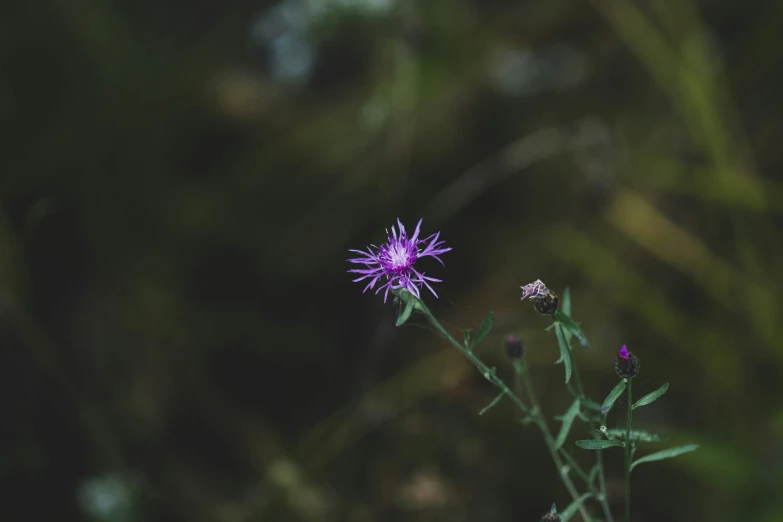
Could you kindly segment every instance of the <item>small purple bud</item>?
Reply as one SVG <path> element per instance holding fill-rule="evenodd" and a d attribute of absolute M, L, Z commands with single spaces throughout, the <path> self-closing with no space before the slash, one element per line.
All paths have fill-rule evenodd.
<path fill-rule="evenodd" d="M 513 360 L 522 358 L 524 354 L 524 343 L 517 335 L 513 334 L 508 334 L 504 339 L 504 346 L 506 355 L 508 358 Z"/>
<path fill-rule="evenodd" d="M 639 368 L 637 357 L 627 349 L 626 345 L 623 345 L 619 351 L 615 364 L 615 368 L 618 375 L 623 378 L 630 379 L 637 375 Z"/>
<path fill-rule="evenodd" d="M 556 504 L 553 504 L 549 512 L 547 513 L 541 518 L 541 522 L 560 522 L 561 520 L 557 512 Z"/>

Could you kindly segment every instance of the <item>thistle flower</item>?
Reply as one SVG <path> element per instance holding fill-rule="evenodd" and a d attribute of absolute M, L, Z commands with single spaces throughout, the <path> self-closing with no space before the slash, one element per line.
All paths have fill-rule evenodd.
<path fill-rule="evenodd" d="M 522 286 L 523 294 L 521 301 L 528 297 L 531 299 L 535 299 L 544 296 L 548 295 L 550 292 L 544 283 L 539 279 L 532 283 Z"/>
<path fill-rule="evenodd" d="M 348 259 L 350 263 L 364 265 L 364 268 L 351 269 L 347 272 L 361 274 L 354 282 L 370 279 L 363 292 L 374 287 L 380 281 L 384 281 L 376 290 L 376 295 L 385 288 L 384 303 L 388 296 L 389 290 L 405 289 L 419 299 L 421 287 L 426 286 L 434 296 L 439 297 L 429 283 L 443 281 L 425 275 L 414 268 L 416 261 L 424 257 L 433 257 L 443 265 L 442 261 L 438 256 L 452 249 L 443 247 L 444 242 L 439 240 L 440 231 L 419 240 L 421 218 L 410 238 L 402 223 L 397 219 L 398 230 L 392 225 L 391 233 L 387 232 L 387 241 L 379 247 L 371 244 L 366 251 L 350 250 L 361 255 L 361 257 Z"/>
<path fill-rule="evenodd" d="M 639 368 L 637 357 L 627 349 L 626 345 L 623 345 L 620 349 L 615 364 L 616 371 L 619 376 L 628 379 L 632 378 L 637 375 Z"/>
<path fill-rule="evenodd" d="M 558 309 L 559 301 L 558 297 L 548 289 L 544 283 L 540 280 L 536 280 L 535 282 L 522 286 L 523 293 L 522 300 L 526 298 L 533 300 L 536 311 L 544 315 L 554 315 Z"/>

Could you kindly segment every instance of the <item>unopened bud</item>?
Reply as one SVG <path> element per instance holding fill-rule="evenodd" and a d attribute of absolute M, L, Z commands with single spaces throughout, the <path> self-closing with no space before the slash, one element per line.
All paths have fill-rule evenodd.
<path fill-rule="evenodd" d="M 513 360 L 522 358 L 524 354 L 524 343 L 519 337 L 514 334 L 510 334 L 504 337 L 504 347 L 506 355 L 508 358 Z"/>
<path fill-rule="evenodd" d="M 628 379 L 630 379 L 637 375 L 639 368 L 637 357 L 634 354 L 627 350 L 627 346 L 623 345 L 618 354 L 615 364 L 616 371 L 619 376 Z"/>

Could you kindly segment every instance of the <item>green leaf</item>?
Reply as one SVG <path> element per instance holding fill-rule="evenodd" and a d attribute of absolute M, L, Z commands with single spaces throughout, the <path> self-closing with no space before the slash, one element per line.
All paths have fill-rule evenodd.
<path fill-rule="evenodd" d="M 630 469 L 633 470 L 638 464 L 672 458 L 695 450 L 700 446 L 697 444 L 690 444 L 688 445 L 680 446 L 664 450 L 648 455 L 637 460 L 632 464 Z"/>
<path fill-rule="evenodd" d="M 565 380 L 566 384 L 571 379 L 572 367 L 569 348 L 561 326 L 556 324 L 555 330 L 560 350 L 560 359 L 555 363 L 563 362 L 565 369 Z"/>
<path fill-rule="evenodd" d="M 601 414 L 606 415 L 613 405 L 615 401 L 619 398 L 625 389 L 628 382 L 624 379 L 619 382 L 606 398 L 603 403 L 601 407 Z"/>
<path fill-rule="evenodd" d="M 569 287 L 566 287 L 563 293 L 561 303 L 562 303 L 561 307 L 564 314 L 570 317 L 571 315 L 571 300 L 570 291 Z M 570 350 L 571 333 L 567 329 L 563 329 L 564 337 L 565 335 L 566 342 Z"/>
<path fill-rule="evenodd" d="M 585 493 L 572 502 L 569 506 L 559 513 L 559 517 L 562 522 L 567 522 L 576 512 L 584 501 L 593 495 L 590 493 Z"/>
<path fill-rule="evenodd" d="M 562 421 L 562 425 L 554 444 L 554 450 L 558 450 L 562 446 L 566 439 L 575 418 L 579 413 L 580 402 L 577 398 L 572 404 L 565 414 L 560 417 L 555 418 Z"/>
<path fill-rule="evenodd" d="M 479 416 L 483 415 L 485 413 L 490 409 L 500 402 L 501 399 L 505 396 L 505 392 L 501 392 L 485 407 L 479 412 Z"/>
<path fill-rule="evenodd" d="M 669 439 L 664 435 L 648 431 L 647 430 L 631 429 L 630 432 L 630 438 L 632 441 L 649 442 L 662 442 Z M 608 434 L 625 440 L 626 430 L 621 428 L 620 428 L 606 430 Z"/>
<path fill-rule="evenodd" d="M 565 329 L 577 338 L 582 346 L 586 348 L 590 348 L 589 342 L 588 342 L 586 337 L 577 323 L 573 321 L 570 316 L 561 311 L 557 311 L 554 316 L 555 321 L 559 322 Z"/>
<path fill-rule="evenodd" d="M 594 411 L 599 412 L 601 411 L 601 405 L 600 405 L 594 401 L 586 397 L 580 397 L 580 400 L 583 405 L 587 408 Z"/>
<path fill-rule="evenodd" d="M 412 298 L 407 300 L 406 300 L 404 309 L 403 310 L 398 317 L 396 324 L 398 327 L 404 324 L 410 317 L 414 307 L 415 302 Z"/>
<path fill-rule="evenodd" d="M 632 409 L 649 404 L 655 401 L 667 391 L 669 387 L 669 383 L 665 383 L 665 384 L 656 390 L 646 395 L 633 404 Z"/>
<path fill-rule="evenodd" d="M 491 330 L 493 324 L 494 318 L 494 313 L 490 311 L 479 328 L 476 335 L 469 347 L 474 348 L 480 344 L 489 334 Z"/>
<path fill-rule="evenodd" d="M 587 439 L 575 441 L 577 446 L 583 449 L 592 450 L 596 450 L 603 449 L 611 447 L 623 447 L 624 443 L 620 441 L 616 440 L 606 440 Z"/>
<path fill-rule="evenodd" d="M 570 290 L 568 286 L 564 290 L 561 301 L 562 305 L 562 309 L 564 313 L 570 317 L 571 313 L 571 307 Z"/>
<path fill-rule="evenodd" d="M 592 469 L 590 472 L 588 476 L 588 481 L 590 485 L 594 484 L 599 472 L 600 472 L 600 468 L 598 464 L 596 464 Z"/>
<path fill-rule="evenodd" d="M 472 329 L 466 329 L 464 330 L 463 331 L 463 343 L 465 347 L 469 349 L 470 347 L 470 337 L 472 333 Z"/>

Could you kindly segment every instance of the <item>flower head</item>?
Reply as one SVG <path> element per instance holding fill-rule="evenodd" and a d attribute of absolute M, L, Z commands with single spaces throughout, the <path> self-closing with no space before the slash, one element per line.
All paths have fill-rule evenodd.
<path fill-rule="evenodd" d="M 536 281 L 521 287 L 523 291 L 522 301 L 526 298 L 533 300 L 535 309 L 540 313 L 546 315 L 554 315 L 558 308 L 559 300 L 557 296 L 549 290 L 541 280 Z"/>
<path fill-rule="evenodd" d="M 543 282 L 539 279 L 532 283 L 522 286 L 523 293 L 522 300 L 528 297 L 532 299 L 543 297 L 551 293 L 550 292 Z"/>
<path fill-rule="evenodd" d="M 412 236 L 408 236 L 403 224 L 397 219 L 398 230 L 391 226 L 391 233 L 387 232 L 387 241 L 380 246 L 370 245 L 366 251 L 350 250 L 362 256 L 347 260 L 351 263 L 362 265 L 365 267 L 352 269 L 347 272 L 361 274 L 354 282 L 370 279 L 363 292 L 373 288 L 380 281 L 384 281 L 376 290 L 376 294 L 385 288 L 384 303 L 387 299 L 389 290 L 405 289 L 418 298 L 420 297 L 420 288 L 425 285 L 436 298 L 438 296 L 428 282 L 441 282 L 441 280 L 426 276 L 414 268 L 415 261 L 424 257 L 433 257 L 443 265 L 442 261 L 438 256 L 452 249 L 443 247 L 444 242 L 439 240 L 440 231 L 423 239 L 419 239 L 421 219 L 419 221 Z"/>
<path fill-rule="evenodd" d="M 627 349 L 626 345 L 623 345 L 620 349 L 615 364 L 615 368 L 618 375 L 623 378 L 630 379 L 637 375 L 639 368 L 637 357 Z"/>

